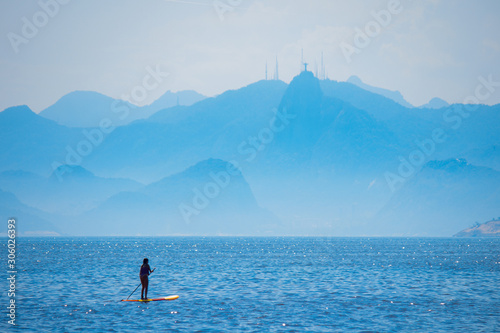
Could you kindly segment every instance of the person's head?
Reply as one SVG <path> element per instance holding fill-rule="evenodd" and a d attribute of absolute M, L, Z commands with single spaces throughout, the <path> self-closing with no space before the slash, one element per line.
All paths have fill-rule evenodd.
<path fill-rule="evenodd" d="M 143 264 L 148 264 L 148 260 L 149 259 L 145 258 L 144 257 Z"/>

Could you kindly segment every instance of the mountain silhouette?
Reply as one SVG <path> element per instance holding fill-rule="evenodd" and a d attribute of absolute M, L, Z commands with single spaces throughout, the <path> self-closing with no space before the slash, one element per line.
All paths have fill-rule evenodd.
<path fill-rule="evenodd" d="M 413 108 L 413 105 L 406 101 L 399 91 L 393 91 L 377 87 L 371 86 L 363 82 L 359 77 L 355 76 L 350 76 L 346 82 L 353 84 L 363 89 L 385 97 L 390 99 L 399 104 L 407 108 Z"/>
<path fill-rule="evenodd" d="M 36 114 L 26 106 L 18 106 L 12 107 L 0 112 L 0 148 L 2 152 L 0 156 L 0 171 L 13 170 L 20 170 L 29 171 L 43 175 L 48 175 L 53 172 L 52 162 L 59 160 L 64 160 L 67 153 L 66 147 L 70 145 L 76 145 L 82 133 L 77 129 L 73 129 L 62 126 L 51 120 L 46 119 Z"/>
<path fill-rule="evenodd" d="M 153 114 L 157 111 L 179 105 L 184 106 L 189 106 L 194 104 L 206 98 L 206 97 L 192 90 L 186 90 L 184 91 L 180 91 L 175 93 L 170 91 L 165 92 L 164 94 L 152 103 L 145 108 L 149 109 L 148 113 Z"/>
<path fill-rule="evenodd" d="M 439 109 L 444 108 L 449 106 L 449 104 L 444 100 L 440 98 L 434 97 L 436 98 L 433 98 L 427 103 L 419 107 L 420 108 Z"/>
<path fill-rule="evenodd" d="M 95 207 L 105 200 L 113 195 L 122 191 L 137 189 L 143 185 L 128 179 L 100 178 L 80 166 L 61 165 L 47 178 L 41 176 L 30 172 L 20 171 L 8 171 L 0 173 L 0 188 L 11 192 L 25 204 L 31 207 L 51 214 L 72 215 L 76 215 Z"/>
<path fill-rule="evenodd" d="M 106 140 L 84 161 L 83 165 L 90 170 L 95 170 L 99 175 L 131 178 L 146 183 L 160 179 L 170 174 L 176 173 L 202 160 L 212 158 L 233 159 L 238 153 L 238 145 L 250 135 L 267 126 L 274 114 L 272 109 L 278 106 L 286 86 L 282 81 L 261 81 L 235 91 L 228 91 L 214 98 L 208 98 L 189 107 L 181 106 L 162 110 L 145 120 L 140 120 L 118 128 L 107 136 Z"/>
<path fill-rule="evenodd" d="M 280 222 L 273 214 L 259 207 L 248 184 L 239 170 L 229 163 L 218 159 L 209 159 L 198 163 L 177 174 L 167 177 L 135 191 L 121 192 L 113 196 L 97 207 L 80 216 L 68 218 L 60 222 L 62 230 L 71 230 L 80 235 L 98 235 L 103 233 L 117 235 L 185 234 L 196 235 L 217 235 L 232 234 L 259 235 L 276 234 L 277 230 L 281 230 L 279 226 Z M 102 220 L 110 221 L 105 225 L 95 221 Z"/>
<path fill-rule="evenodd" d="M 19 201 L 14 194 L 1 190 L 0 191 L 0 217 L 6 222 L 10 219 L 14 218 L 16 221 L 16 235 L 27 236 L 53 236 L 60 235 L 60 231 L 54 224 L 43 217 L 44 216 L 49 216 L 43 212 L 28 206 Z M 0 233 L 7 235 L 7 223 L 4 223 L 0 229 Z"/>
<path fill-rule="evenodd" d="M 288 84 L 278 80 L 259 81 L 242 88 L 201 100 L 189 106 L 181 104 L 158 110 L 146 118 L 119 125 L 105 133 L 101 127 L 68 127 L 34 113 L 26 106 L 12 107 L 0 113 L 0 144 L 3 152 L 0 167 L 0 188 L 14 194 L 31 216 L 52 222 L 64 233 L 88 235 L 109 234 L 234 234 L 357 235 L 451 235 L 474 221 L 499 215 L 495 210 L 500 194 L 494 190 L 498 180 L 500 106 L 454 104 L 441 108 L 407 108 L 387 97 L 361 88 L 353 83 L 316 79 L 311 72 L 303 71 Z M 228 165 L 237 165 L 241 173 L 203 209 L 187 224 L 179 211 L 180 204 L 193 205 L 194 189 L 203 190 L 205 185 L 212 182 L 211 172 L 219 173 Z M 402 164 L 411 162 L 413 171 L 394 189 L 386 179 L 387 172 L 398 176 Z M 138 229 L 136 221 L 145 221 L 145 229 Z M 436 130 L 441 138 L 435 142 Z M 171 101 L 171 93 L 164 98 Z"/>
<path fill-rule="evenodd" d="M 498 200 L 500 196 L 500 172 L 488 168 L 471 165 L 465 159 L 450 159 L 442 161 L 429 161 L 416 176 L 405 184 L 391 199 L 378 215 L 375 222 L 380 233 L 404 236 L 451 236 L 458 230 L 465 228 L 470 225 L 471 221 L 480 220 L 486 220 L 488 217 L 498 215 Z"/>
<path fill-rule="evenodd" d="M 99 127 L 103 120 L 109 121 L 115 126 L 120 126 L 130 123 L 135 120 L 147 118 L 159 110 L 179 105 L 191 105 L 205 98 L 205 97 L 193 91 L 182 91 L 175 93 L 168 91 L 154 102 L 152 104 L 140 107 L 123 100 L 112 98 L 96 92 L 88 91 L 74 91 L 62 97 L 54 104 L 40 112 L 41 116 L 53 120 L 59 124 L 71 127 Z"/>

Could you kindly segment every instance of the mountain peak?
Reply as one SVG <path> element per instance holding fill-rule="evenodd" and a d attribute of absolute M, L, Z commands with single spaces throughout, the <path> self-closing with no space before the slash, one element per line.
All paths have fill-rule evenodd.
<path fill-rule="evenodd" d="M 309 71 L 304 71 L 294 77 L 287 88 L 280 104 L 280 109 L 285 108 L 290 110 L 295 109 L 297 115 L 305 111 L 310 115 L 315 114 L 319 115 L 321 102 L 323 97 L 323 93 L 321 89 L 319 80 Z"/>
<path fill-rule="evenodd" d="M 148 106 L 153 109 L 150 113 L 153 113 L 159 110 L 168 108 L 179 105 L 185 106 L 189 106 L 194 104 L 206 98 L 206 96 L 200 94 L 193 90 L 186 90 L 175 92 L 168 90 L 161 96 L 156 100 Z"/>
<path fill-rule="evenodd" d="M 190 176 L 197 175 L 201 175 L 205 176 L 208 170 L 214 172 L 231 170 L 231 172 L 237 173 L 238 176 L 241 176 L 241 172 L 232 163 L 219 159 L 210 158 L 199 162 L 185 170 L 183 173 Z"/>
<path fill-rule="evenodd" d="M 438 109 L 442 108 L 450 106 L 449 105 L 449 103 L 442 99 L 437 97 L 433 97 L 428 103 L 421 106 L 418 108 L 425 108 Z"/>
<path fill-rule="evenodd" d="M 61 100 L 65 99 L 74 98 L 78 98 L 84 96 L 93 96 L 103 98 L 110 99 L 111 97 L 105 95 L 98 92 L 85 90 L 75 90 L 77 91 L 73 91 L 65 95 L 60 98 Z"/>
<path fill-rule="evenodd" d="M 295 81 L 296 82 L 307 82 L 314 83 L 312 82 L 319 84 L 319 81 L 314 75 L 311 71 L 302 71 L 299 75 L 295 76 L 290 84 Z"/>
<path fill-rule="evenodd" d="M 61 176 L 66 180 L 69 179 L 90 179 L 95 177 L 93 173 L 82 167 L 78 165 L 69 165 L 63 164 L 65 165 L 61 165 L 56 169 L 54 171 L 50 177 L 51 180 L 60 180 Z"/>
<path fill-rule="evenodd" d="M 355 75 L 353 75 L 349 77 L 347 81 L 348 82 L 359 86 L 360 85 L 364 84 L 361 79 L 357 76 Z"/>
<path fill-rule="evenodd" d="M 357 76 L 353 75 L 347 81 L 347 82 L 357 86 L 367 91 L 386 97 L 403 106 L 409 108 L 414 108 L 411 104 L 407 102 L 399 91 L 394 91 L 369 85 L 365 83 Z"/>
<path fill-rule="evenodd" d="M 10 127 L 14 125 L 15 127 L 19 126 L 30 127 L 35 126 L 35 127 L 47 125 L 51 124 L 56 125 L 53 121 L 40 116 L 31 110 L 28 106 L 24 105 L 9 107 L 0 113 L 0 127 Z"/>
<path fill-rule="evenodd" d="M 29 117 L 35 115 L 37 115 L 26 105 L 18 105 L 20 106 L 15 106 L 7 108 L 3 111 L 0 114 L 3 117 Z"/>
<path fill-rule="evenodd" d="M 40 112 L 40 116 L 54 121 L 62 125 L 73 127 L 96 127 L 100 125 L 100 121 L 106 118 L 112 120 L 114 125 L 121 124 L 125 121 L 119 117 L 125 114 L 129 116 L 125 120 L 132 120 L 131 115 L 128 115 L 137 107 L 128 102 L 112 98 L 97 92 L 91 91 L 73 91 L 60 98 L 57 102 Z"/>

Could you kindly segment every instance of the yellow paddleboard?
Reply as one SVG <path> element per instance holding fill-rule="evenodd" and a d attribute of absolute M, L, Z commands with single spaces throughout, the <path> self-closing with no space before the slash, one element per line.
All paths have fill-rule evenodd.
<path fill-rule="evenodd" d="M 159 301 L 167 301 L 174 300 L 180 297 L 177 295 L 171 295 L 173 296 L 161 297 L 163 298 L 146 299 L 128 300 L 123 300 L 121 301 L 134 302 L 142 302 Z"/>

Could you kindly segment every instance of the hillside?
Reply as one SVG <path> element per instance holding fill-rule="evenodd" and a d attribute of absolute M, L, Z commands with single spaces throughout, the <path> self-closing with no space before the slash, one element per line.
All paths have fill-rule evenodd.
<path fill-rule="evenodd" d="M 15 170 L 23 170 L 47 176 L 54 171 L 53 164 L 59 161 L 64 162 L 68 155 L 68 147 L 76 147 L 77 143 L 84 137 L 81 130 L 69 128 L 58 124 L 51 120 L 46 119 L 36 114 L 26 106 L 12 107 L 0 112 L 0 149 L 2 153 L 0 156 L 0 171 Z"/>
<path fill-rule="evenodd" d="M 189 107 L 181 106 L 162 110 L 145 120 L 140 120 L 118 128 L 109 135 L 106 140 L 84 161 L 83 166 L 101 176 L 130 178 L 146 183 L 158 180 L 168 175 L 179 172 L 200 161 L 211 158 L 221 158 L 229 161 L 238 155 L 238 145 L 248 137 L 268 124 L 273 115 L 273 108 L 277 108 L 287 84 L 280 81 L 260 81 L 246 87 L 233 91 L 228 91 L 216 97 L 203 100 Z"/>
<path fill-rule="evenodd" d="M 114 195 L 96 208 L 78 216 L 62 218 L 58 224 L 62 229 L 77 235 L 97 235 L 101 234 L 114 235 L 236 235 L 268 235 L 275 234 L 281 229 L 279 220 L 271 213 L 259 207 L 248 184 L 239 170 L 229 163 L 221 160 L 209 159 L 198 163 L 177 174 L 167 177 L 135 191 L 124 191 Z"/>
<path fill-rule="evenodd" d="M 28 206 L 19 201 L 13 194 L 2 190 L 0 190 L 0 217 L 4 222 L 0 228 L 0 234 L 7 234 L 7 220 L 14 218 L 16 221 L 16 231 L 17 235 L 26 236 L 49 236 L 60 235 L 61 231 L 51 222 L 51 218 L 48 214 Z"/>
<path fill-rule="evenodd" d="M 143 119 L 148 117 L 160 110 L 178 105 L 188 106 L 204 99 L 205 97 L 193 91 L 182 91 L 175 93 L 168 91 L 155 101 L 149 105 L 141 107 L 134 105 L 127 101 L 112 98 L 96 92 L 88 91 L 74 91 L 62 97 L 55 103 L 40 112 L 40 116 L 54 121 L 61 125 L 72 127 L 99 127 L 103 120 L 109 121 L 115 126 L 121 126 L 132 122 L 138 119 Z"/>
<path fill-rule="evenodd" d="M 128 190 L 135 190 L 143 185 L 128 179 L 104 178 L 98 177 L 80 166 L 70 165 L 61 165 L 47 178 L 33 173 L 22 171 L 7 171 L 0 174 L 0 188 L 11 192 L 25 204 L 31 207 L 53 214 L 72 215 L 76 215 L 95 207 L 108 198 L 117 193 Z"/>
<path fill-rule="evenodd" d="M 311 72 L 303 71 L 288 84 L 275 80 L 263 80 L 189 105 L 176 105 L 159 110 L 147 118 L 112 127 L 109 131 L 99 128 L 73 128 L 61 125 L 34 113 L 26 106 L 10 108 L 0 113 L 0 144 L 3 153 L 0 159 L 0 188 L 15 195 L 22 204 L 43 213 L 43 218 L 56 224 L 65 232 L 83 234 L 138 234 L 137 221 L 147 221 L 147 234 L 275 234 L 355 236 L 360 235 L 400 235 L 447 236 L 467 226 L 469 221 L 494 216 L 500 199 L 499 185 L 500 106 L 477 105 L 467 118 L 460 116 L 471 107 L 458 104 L 440 108 L 407 108 L 387 97 L 351 83 L 317 79 Z M 204 212 L 193 216 L 193 223 L 186 224 L 179 212 L 180 203 L 192 201 L 194 188 L 201 188 L 212 181 L 205 171 L 220 170 L 224 163 L 237 164 L 241 174 Z M 410 159 L 413 163 L 395 187 L 388 182 L 386 174 L 403 175 Z M 165 95 L 165 103 L 171 103 L 175 93 Z M 435 141 L 435 130 L 441 131 L 441 140 Z M 256 221 L 263 221 L 257 229 L 250 228 Z M 101 225 L 93 223 L 103 219 L 107 222 Z"/>
<path fill-rule="evenodd" d="M 497 213 L 500 194 L 500 172 L 488 168 L 471 165 L 462 159 L 452 159 L 441 161 L 431 161 L 426 164 L 421 171 L 410 180 L 398 191 L 394 195 L 373 221 L 374 229 L 383 234 L 410 236 L 448 236 L 454 234 L 458 228 L 465 228 L 474 219 L 478 217 L 484 219 Z"/>
<path fill-rule="evenodd" d="M 493 220 L 488 222 L 465 229 L 452 236 L 455 237 L 500 237 L 500 219 L 496 219 L 498 220 Z"/>
<path fill-rule="evenodd" d="M 355 85 L 363 89 L 385 97 L 390 99 L 399 104 L 407 108 L 412 108 L 413 106 L 408 102 L 404 98 L 399 91 L 393 91 L 369 85 L 363 82 L 358 76 L 352 76 L 348 78 L 347 82 Z"/>

